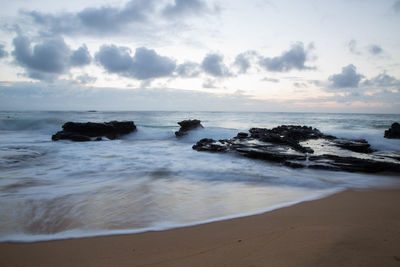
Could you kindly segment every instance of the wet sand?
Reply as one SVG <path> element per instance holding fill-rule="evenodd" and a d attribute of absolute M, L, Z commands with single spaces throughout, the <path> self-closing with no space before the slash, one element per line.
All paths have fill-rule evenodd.
<path fill-rule="evenodd" d="M 375 190 L 373 191 L 348 191 L 333 195 L 326 198 L 302 203 L 263 214 L 201 225 L 164 231 L 129 235 L 123 235 L 29 243 L 0 243 L 0 266 L 400 266 L 400 190 Z"/>

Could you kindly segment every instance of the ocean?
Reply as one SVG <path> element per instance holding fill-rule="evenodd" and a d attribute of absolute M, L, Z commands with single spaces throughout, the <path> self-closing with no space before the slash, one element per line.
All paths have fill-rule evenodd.
<path fill-rule="evenodd" d="M 260 213 L 304 201 L 319 198 L 342 190 L 351 189 L 385 188 L 400 187 L 400 177 L 383 174 L 365 174 L 306 169 L 294 169 L 273 163 L 241 157 L 233 154 L 220 154 L 194 151 L 191 146 L 203 138 L 221 139 L 234 137 L 239 132 L 246 132 L 252 127 L 272 128 L 284 124 L 305 125 L 315 127 L 324 133 L 347 138 L 364 138 L 377 150 L 400 153 L 400 140 L 384 139 L 382 134 L 394 122 L 400 122 L 400 115 L 366 114 L 276 113 L 230 112 L 167 112 L 157 111 L 125 112 L 50 112 L 46 111 L 18 112 L 2 111 L 0 115 L 0 241 L 18 241 L 25 242 L 161 230 Z M 60 130 L 66 121 L 85 122 L 104 122 L 113 120 L 134 120 L 138 130 L 118 140 L 94 142 L 51 141 L 51 135 Z M 173 133 L 179 129 L 177 122 L 186 119 L 200 119 L 204 128 L 192 131 L 187 136 L 177 139 Z"/>

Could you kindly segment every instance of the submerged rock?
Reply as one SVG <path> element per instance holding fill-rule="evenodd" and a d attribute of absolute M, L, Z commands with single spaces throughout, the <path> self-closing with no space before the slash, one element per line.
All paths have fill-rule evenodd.
<path fill-rule="evenodd" d="M 136 131 L 136 127 L 133 121 L 109 121 L 111 122 L 97 123 L 89 122 L 85 123 L 69 122 L 66 123 L 62 126 L 63 130 L 58 132 L 52 136 L 52 141 L 64 140 L 68 140 L 80 142 L 85 141 L 101 141 L 102 137 L 106 137 L 112 140 L 117 138 L 122 135 L 128 134 L 134 131 Z"/>
<path fill-rule="evenodd" d="M 287 166 L 295 168 L 308 168 L 332 170 L 337 170 L 357 172 L 378 172 L 387 171 L 400 172 L 400 155 L 393 155 L 375 154 L 366 140 L 360 140 L 344 139 L 322 133 L 317 129 L 311 127 L 303 126 L 284 125 L 272 129 L 258 128 L 252 128 L 249 130 L 250 136 L 246 133 L 239 133 L 235 138 L 221 140 L 203 139 L 196 143 L 192 148 L 198 151 L 221 152 L 228 152 L 237 153 L 246 157 L 281 163 Z"/>
<path fill-rule="evenodd" d="M 389 129 L 384 132 L 384 136 L 385 138 L 394 139 L 400 139 L 400 124 L 396 122 L 394 123 L 393 123 Z"/>
<path fill-rule="evenodd" d="M 176 137 L 181 137 L 187 134 L 188 131 L 198 128 L 203 128 L 203 127 L 200 120 L 195 119 L 193 120 L 184 120 L 177 123 L 181 126 L 178 132 L 177 130 L 175 133 Z"/>

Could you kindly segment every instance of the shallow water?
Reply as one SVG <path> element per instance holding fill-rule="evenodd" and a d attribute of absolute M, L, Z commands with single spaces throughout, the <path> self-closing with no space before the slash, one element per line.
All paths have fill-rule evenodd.
<path fill-rule="evenodd" d="M 28 241 L 142 231 L 154 229 L 162 229 L 257 213 L 308 199 L 316 198 L 347 188 L 398 187 L 400 179 L 390 176 L 335 172 L 304 169 L 291 169 L 277 164 L 244 158 L 229 154 L 218 154 L 194 151 L 191 146 L 202 138 L 231 138 L 241 131 L 246 131 L 252 127 L 273 127 L 283 124 L 306 125 L 316 127 L 325 133 L 343 137 L 367 139 L 374 148 L 388 152 L 400 152 L 400 140 L 383 139 L 383 132 L 395 121 L 400 121 L 400 115 L 348 114 L 269 113 L 187 112 L 0 112 L 0 240 L 11 240 Z M 111 120 L 134 120 L 139 131 L 126 136 L 121 140 L 81 143 L 65 141 L 51 142 L 51 136 L 67 121 L 89 121 L 102 122 Z M 179 129 L 176 122 L 190 118 L 200 119 L 205 128 L 191 132 L 187 137 L 176 139 L 173 132 Z"/>

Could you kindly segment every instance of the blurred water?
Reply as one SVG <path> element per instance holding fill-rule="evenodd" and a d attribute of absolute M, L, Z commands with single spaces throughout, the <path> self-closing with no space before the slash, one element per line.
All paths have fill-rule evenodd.
<path fill-rule="evenodd" d="M 217 154 L 193 151 L 191 146 L 201 138 L 231 138 L 241 131 L 246 131 L 252 127 L 273 127 L 284 124 L 306 125 L 315 127 L 326 133 L 342 137 L 365 138 L 377 149 L 393 152 L 400 152 L 400 140 L 383 139 L 383 132 L 395 121 L 400 121 L 400 115 L 361 114 L 270 113 L 194 112 L 0 112 L 0 240 L 15 240 L 26 241 L 141 231 L 153 229 L 161 229 L 256 213 L 308 199 L 320 197 L 338 190 L 349 188 L 390 187 L 400 185 L 397 177 L 287 168 L 278 164 L 248 159 L 229 154 Z M 139 130 L 119 140 L 98 142 L 76 143 L 65 141 L 51 142 L 51 134 L 61 129 L 62 124 L 68 121 L 88 121 L 101 122 L 113 120 L 134 120 Z M 187 137 L 176 139 L 173 132 L 179 129 L 178 121 L 195 118 L 201 120 L 205 128 L 191 132 Z"/>

